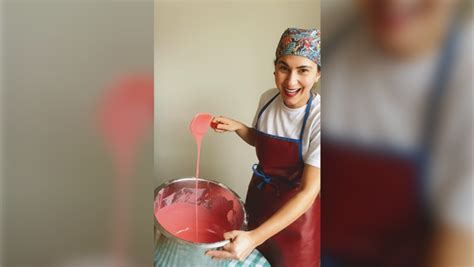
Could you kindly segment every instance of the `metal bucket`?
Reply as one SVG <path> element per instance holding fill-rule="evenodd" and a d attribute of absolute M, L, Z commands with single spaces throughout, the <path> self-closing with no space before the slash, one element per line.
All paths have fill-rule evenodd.
<path fill-rule="evenodd" d="M 184 203 L 193 205 L 197 204 L 200 208 L 204 208 L 226 221 L 226 227 L 232 229 L 225 229 L 225 231 L 236 230 L 245 230 L 247 226 L 247 216 L 243 202 L 237 194 L 223 184 L 210 180 L 191 178 L 181 178 L 164 183 L 155 190 L 155 197 L 154 206 L 156 227 L 160 234 L 156 243 L 155 256 L 155 267 L 174 267 L 201 266 L 206 267 L 219 266 L 226 266 L 230 261 L 216 261 L 205 255 L 205 251 L 213 249 L 220 249 L 230 241 L 222 239 L 211 243 L 204 243 L 194 242 L 178 237 L 167 229 L 160 222 L 156 215 L 161 210 L 174 204 Z"/>

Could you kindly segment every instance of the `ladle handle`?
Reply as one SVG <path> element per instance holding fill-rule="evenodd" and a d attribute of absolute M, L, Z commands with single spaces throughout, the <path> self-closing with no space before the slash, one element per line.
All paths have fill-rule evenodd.
<path fill-rule="evenodd" d="M 227 239 L 228 240 L 225 240 L 221 241 L 221 247 L 223 247 L 231 242 L 231 241 Z"/>
<path fill-rule="evenodd" d="M 217 122 L 211 121 L 211 125 L 210 123 L 211 128 L 216 129 L 217 129 L 217 126 L 221 123 Z"/>

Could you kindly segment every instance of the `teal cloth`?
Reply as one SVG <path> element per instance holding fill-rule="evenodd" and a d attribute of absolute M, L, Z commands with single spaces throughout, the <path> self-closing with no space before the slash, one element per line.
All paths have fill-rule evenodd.
<path fill-rule="evenodd" d="M 259 251 L 255 249 L 244 261 L 232 260 L 216 260 L 219 264 L 217 265 L 224 267 L 271 267 L 271 265 Z M 159 255 L 158 251 L 155 251 L 155 267 L 175 267 L 173 266 L 159 266 L 157 257 L 159 257 Z M 180 266 L 175 266 L 178 267 Z"/>
<path fill-rule="evenodd" d="M 229 262 L 228 267 L 270 267 L 270 263 L 263 256 L 259 251 L 255 249 L 244 261 L 238 261 L 234 260 Z"/>
<path fill-rule="evenodd" d="M 258 250 L 254 250 L 244 261 L 238 261 L 234 260 L 229 262 L 227 266 L 230 267 L 269 267 L 271 266 L 265 258 Z"/>

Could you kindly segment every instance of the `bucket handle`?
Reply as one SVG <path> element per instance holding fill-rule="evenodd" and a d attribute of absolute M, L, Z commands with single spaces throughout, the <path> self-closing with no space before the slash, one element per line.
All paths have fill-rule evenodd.
<path fill-rule="evenodd" d="M 223 248 L 223 247 L 231 242 L 230 240 L 222 240 L 224 241 L 220 241 L 214 244 L 216 245 L 216 246 L 219 250 Z"/>

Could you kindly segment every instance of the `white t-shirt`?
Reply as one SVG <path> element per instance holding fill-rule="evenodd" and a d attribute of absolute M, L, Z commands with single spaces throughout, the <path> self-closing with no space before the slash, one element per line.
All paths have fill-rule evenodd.
<path fill-rule="evenodd" d="M 398 62 L 380 55 L 370 42 L 364 32 L 357 32 L 344 40 L 339 48 L 331 53 L 332 57 L 325 63 L 322 91 L 325 97 L 324 110 L 324 132 L 334 137 L 372 145 L 376 144 L 395 148 L 401 150 L 410 150 L 420 143 L 422 128 L 425 118 L 427 104 L 432 88 L 433 76 L 440 57 L 439 53 L 425 56 L 408 62 Z M 473 127 L 472 102 L 473 66 L 472 49 L 473 27 L 470 25 L 462 30 L 460 45 L 457 49 L 457 54 L 441 107 L 436 107 L 439 112 L 439 122 L 435 137 L 430 173 L 425 189 L 429 194 L 429 201 L 442 222 L 473 230 L 472 202 L 473 198 Z"/>
<path fill-rule="evenodd" d="M 300 108 L 293 109 L 285 106 L 282 98 L 279 94 L 265 110 L 261 116 L 259 121 L 258 130 L 265 133 L 281 137 L 295 139 L 299 139 L 300 133 L 302 128 L 306 105 Z M 302 153 L 304 163 L 315 167 L 320 168 L 320 111 L 321 107 L 320 102 L 320 95 L 313 93 L 313 99 L 310 111 L 303 134 Z M 259 113 L 263 106 L 267 103 L 278 93 L 278 89 L 270 89 L 261 96 L 256 114 L 253 121 L 253 127 L 255 127 Z"/>

